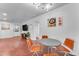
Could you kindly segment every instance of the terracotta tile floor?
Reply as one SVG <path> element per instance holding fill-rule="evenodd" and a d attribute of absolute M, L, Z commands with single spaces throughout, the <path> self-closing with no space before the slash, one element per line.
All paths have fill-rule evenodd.
<path fill-rule="evenodd" d="M 23 56 L 28 55 L 32 55 L 32 54 L 27 48 L 26 41 L 22 39 L 20 38 L 22 37 L 14 37 L 12 38 L 8 38 L 0 39 L 0 56 L 4 56 L 8 55 L 15 56 L 15 55 L 19 56 L 19 55 Z"/>

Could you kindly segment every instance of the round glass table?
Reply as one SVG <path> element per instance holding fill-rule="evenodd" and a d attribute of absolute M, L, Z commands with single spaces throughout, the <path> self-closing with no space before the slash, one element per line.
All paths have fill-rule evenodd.
<path fill-rule="evenodd" d="M 48 53 L 51 49 L 52 52 L 52 48 L 56 47 L 57 46 L 61 45 L 61 42 L 58 40 L 50 38 L 46 39 L 42 39 L 36 40 L 36 41 L 45 46 L 48 46 Z"/>
<path fill-rule="evenodd" d="M 46 46 L 52 46 L 53 47 L 58 46 L 62 43 L 60 41 L 55 39 L 49 38 L 47 39 L 43 39 L 35 40 L 38 42 Z"/>

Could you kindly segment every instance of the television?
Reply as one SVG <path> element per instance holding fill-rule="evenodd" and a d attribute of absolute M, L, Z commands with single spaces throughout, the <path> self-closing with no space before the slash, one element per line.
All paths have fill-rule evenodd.
<path fill-rule="evenodd" d="M 28 31 L 28 25 L 26 24 L 24 25 L 22 25 L 22 30 L 24 31 Z"/>

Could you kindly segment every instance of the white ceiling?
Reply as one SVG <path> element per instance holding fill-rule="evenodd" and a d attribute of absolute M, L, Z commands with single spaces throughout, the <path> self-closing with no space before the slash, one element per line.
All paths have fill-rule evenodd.
<path fill-rule="evenodd" d="M 47 12 L 48 11 L 36 9 L 32 4 L 33 3 L 0 3 L 0 15 L 3 13 L 7 13 L 9 15 L 7 17 L 9 22 L 16 23 L 21 23 L 26 21 L 30 19 L 43 14 Z M 53 10 L 54 9 L 58 8 L 67 4 L 68 3 L 55 3 L 53 8 L 50 10 L 49 11 Z M 0 21 L 2 21 L 2 18 L 0 16 Z"/>

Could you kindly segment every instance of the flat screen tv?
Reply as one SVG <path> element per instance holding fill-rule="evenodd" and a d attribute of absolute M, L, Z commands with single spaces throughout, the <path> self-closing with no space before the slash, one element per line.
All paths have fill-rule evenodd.
<path fill-rule="evenodd" d="M 22 30 L 24 31 L 28 31 L 28 25 L 26 24 L 24 25 L 22 25 Z"/>

